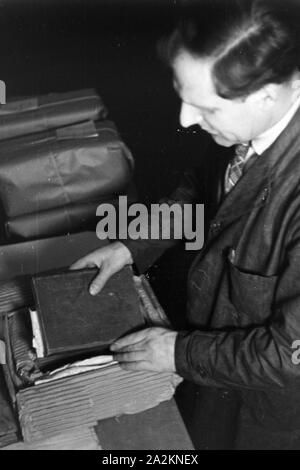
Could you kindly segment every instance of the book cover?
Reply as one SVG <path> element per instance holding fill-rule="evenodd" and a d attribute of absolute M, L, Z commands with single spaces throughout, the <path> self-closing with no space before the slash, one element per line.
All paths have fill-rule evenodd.
<path fill-rule="evenodd" d="M 44 348 L 45 356 L 49 356 L 62 353 L 84 351 L 105 351 L 111 343 L 119 337 L 143 326 L 144 320 L 140 309 L 138 293 L 135 287 L 131 267 L 126 267 L 112 276 L 99 294 L 95 296 L 91 296 L 88 290 L 90 283 L 97 273 L 98 269 L 87 269 L 75 271 L 57 271 L 34 276 L 32 280 L 35 305 L 40 325 Z"/>

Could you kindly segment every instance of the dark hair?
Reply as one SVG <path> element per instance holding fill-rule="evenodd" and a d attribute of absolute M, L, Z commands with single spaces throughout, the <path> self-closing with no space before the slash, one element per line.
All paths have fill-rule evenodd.
<path fill-rule="evenodd" d="M 173 65 L 174 60 L 182 51 L 186 51 L 196 58 L 203 57 L 209 57 L 213 59 L 213 78 L 216 91 L 223 98 L 232 99 L 244 97 L 259 89 L 267 83 L 282 83 L 289 79 L 298 67 L 298 53 L 295 36 L 288 17 L 290 13 L 287 0 L 281 0 L 281 5 L 274 0 L 269 1 L 261 0 L 210 0 L 200 2 L 187 9 L 187 13 L 168 37 L 160 46 L 160 53 L 169 65 Z"/>

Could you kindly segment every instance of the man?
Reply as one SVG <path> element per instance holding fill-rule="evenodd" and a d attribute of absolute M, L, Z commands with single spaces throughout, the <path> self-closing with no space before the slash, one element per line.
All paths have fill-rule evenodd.
<path fill-rule="evenodd" d="M 119 340 L 111 348 L 115 357 L 126 370 L 176 371 L 191 385 L 189 428 L 197 448 L 207 447 L 197 425 L 205 418 L 213 431 L 223 426 L 223 436 L 226 440 L 226 429 L 221 416 L 226 407 L 232 411 L 232 419 L 236 418 L 235 434 L 230 446 L 236 448 L 300 448 L 300 367 L 293 360 L 293 345 L 300 337 L 300 78 L 297 64 L 297 51 L 294 37 L 284 14 L 263 1 L 237 1 L 202 4 L 172 33 L 165 46 L 165 55 L 174 73 L 174 86 L 181 100 L 180 122 L 183 127 L 198 125 L 220 146 L 233 147 L 232 160 L 222 177 L 218 209 L 212 221 L 205 245 L 193 263 L 188 276 L 189 297 L 187 314 L 190 330 L 178 332 L 161 328 L 149 328 Z M 172 241 L 128 241 L 124 244 L 118 242 L 94 252 L 74 264 L 74 269 L 97 265 L 100 271 L 90 288 L 93 295 L 100 290 L 108 278 L 125 264 L 135 263 L 147 267 Z M 172 198 L 190 203 L 196 196 L 194 181 L 190 176 Z M 223 398 L 224 408 L 219 414 L 213 411 Z"/>

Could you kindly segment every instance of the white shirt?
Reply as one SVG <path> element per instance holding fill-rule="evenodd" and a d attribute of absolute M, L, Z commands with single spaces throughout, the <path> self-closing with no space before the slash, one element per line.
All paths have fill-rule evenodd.
<path fill-rule="evenodd" d="M 286 114 L 285 114 L 281 120 L 269 129 L 256 138 L 252 140 L 251 145 L 254 152 L 258 155 L 260 155 L 271 146 L 288 125 L 296 113 L 300 105 L 300 96 L 293 104 Z M 252 153 L 250 149 L 250 157 Z"/>

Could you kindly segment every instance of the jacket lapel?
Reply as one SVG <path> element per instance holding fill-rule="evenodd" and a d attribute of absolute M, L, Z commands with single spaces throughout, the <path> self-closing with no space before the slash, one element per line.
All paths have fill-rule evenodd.
<path fill-rule="evenodd" d="M 256 159 L 242 178 L 237 183 L 230 193 L 225 197 L 218 210 L 214 219 L 211 224 L 211 228 L 209 236 L 210 240 L 221 233 L 227 226 L 247 213 L 252 211 L 255 207 L 262 206 L 266 204 L 271 194 L 273 181 L 295 160 L 299 158 L 300 146 L 300 108 L 289 125 L 272 145 L 272 146 Z"/>

